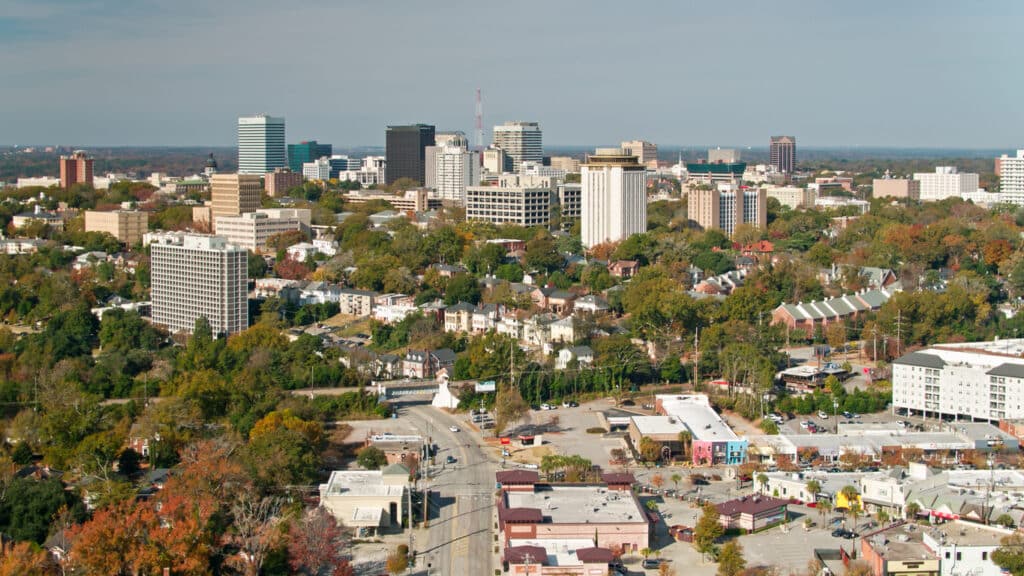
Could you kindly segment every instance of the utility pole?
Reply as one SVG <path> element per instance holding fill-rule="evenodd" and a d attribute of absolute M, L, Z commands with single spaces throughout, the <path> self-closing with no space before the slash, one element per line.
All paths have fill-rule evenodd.
<path fill-rule="evenodd" d="M 696 390 L 699 383 L 699 325 L 695 328 L 694 349 L 694 373 L 693 377 L 694 383 L 694 390 Z"/>
<path fill-rule="evenodd" d="M 896 347 L 896 356 L 898 357 L 900 356 L 901 340 L 901 310 L 898 309 L 897 317 L 897 321 L 896 325 L 897 331 L 896 340 L 897 338 Z"/>

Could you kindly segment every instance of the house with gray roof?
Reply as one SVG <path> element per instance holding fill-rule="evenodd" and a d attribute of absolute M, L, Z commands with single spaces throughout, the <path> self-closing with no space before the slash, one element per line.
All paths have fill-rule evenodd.
<path fill-rule="evenodd" d="M 772 313 L 772 325 L 780 324 L 787 326 L 789 330 L 803 332 L 807 338 L 812 337 L 816 328 L 825 329 L 830 323 L 841 322 L 870 311 L 876 311 L 890 299 L 895 292 L 887 289 L 868 290 L 825 300 L 793 304 L 780 304 Z"/>

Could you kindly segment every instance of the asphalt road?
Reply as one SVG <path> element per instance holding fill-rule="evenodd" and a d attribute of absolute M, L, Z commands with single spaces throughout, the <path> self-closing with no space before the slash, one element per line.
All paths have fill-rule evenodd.
<path fill-rule="evenodd" d="M 422 529 L 414 548 L 418 553 L 417 571 L 422 571 L 429 562 L 431 575 L 464 574 L 492 574 L 494 569 L 492 528 L 495 463 L 489 460 L 479 444 L 479 438 L 465 428 L 456 433 L 449 430 L 449 426 L 463 427 L 458 420 L 450 415 L 426 405 L 406 406 L 400 409 L 399 418 L 406 418 L 425 435 L 430 435 L 439 447 L 437 459 L 438 465 L 433 467 L 427 486 L 432 490 L 431 517 L 429 528 L 424 536 Z M 442 464 L 450 454 L 458 460 L 454 465 Z"/>

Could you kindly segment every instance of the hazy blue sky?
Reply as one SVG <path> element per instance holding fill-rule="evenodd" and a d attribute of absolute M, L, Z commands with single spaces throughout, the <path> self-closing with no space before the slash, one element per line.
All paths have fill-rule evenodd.
<path fill-rule="evenodd" d="M 515 119 L 540 121 L 546 144 L 601 144 L 637 137 L 663 144 L 765 145 L 770 134 L 794 134 L 802 146 L 860 145 L 945 147 L 1024 148 L 1024 76 L 1019 47 L 1024 2 L 776 0 L 768 1 L 524 1 L 154 0 L 0 0 L 0 144 L 51 143 L 89 145 L 233 145 L 237 115 L 261 112 L 286 116 L 288 142 L 314 138 L 340 145 L 383 145 L 385 125 L 424 122 L 473 134 L 474 89 L 483 89 L 486 142 L 493 124 Z"/>

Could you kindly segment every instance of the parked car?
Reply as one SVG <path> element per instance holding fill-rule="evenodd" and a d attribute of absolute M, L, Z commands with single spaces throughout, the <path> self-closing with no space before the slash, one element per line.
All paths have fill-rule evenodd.
<path fill-rule="evenodd" d="M 838 538 L 851 539 L 856 535 L 851 532 L 841 527 L 832 531 L 831 535 Z"/>
<path fill-rule="evenodd" d="M 804 429 L 809 429 L 809 428 L 812 424 L 808 421 L 805 420 L 800 422 L 800 427 Z"/>
<path fill-rule="evenodd" d="M 457 460 L 454 456 L 450 455 L 448 455 L 446 459 L 446 463 L 449 464 L 454 464 L 458 461 Z"/>
<path fill-rule="evenodd" d="M 693 528 L 683 525 L 675 525 L 669 528 L 669 535 L 678 541 L 691 542 L 693 541 Z"/>
<path fill-rule="evenodd" d="M 540 405 L 540 409 L 545 411 L 554 409 L 553 408 L 553 406 L 547 403 L 545 403 Z"/>
<path fill-rule="evenodd" d="M 453 426 L 449 426 L 449 430 L 454 433 L 456 433 L 460 432 L 460 428 L 458 426 L 452 425 Z"/>
<path fill-rule="evenodd" d="M 642 562 L 642 566 L 645 570 L 648 569 L 658 569 L 662 564 L 666 562 L 666 559 L 656 558 L 652 559 L 648 558 L 650 559 L 646 559 Z"/>
<path fill-rule="evenodd" d="M 847 411 L 844 411 L 841 413 L 843 417 L 849 419 L 854 417 L 854 416 L 851 412 Z"/>
<path fill-rule="evenodd" d="M 829 418 L 828 414 L 822 410 L 819 410 L 818 414 L 818 417 L 824 420 Z"/>

